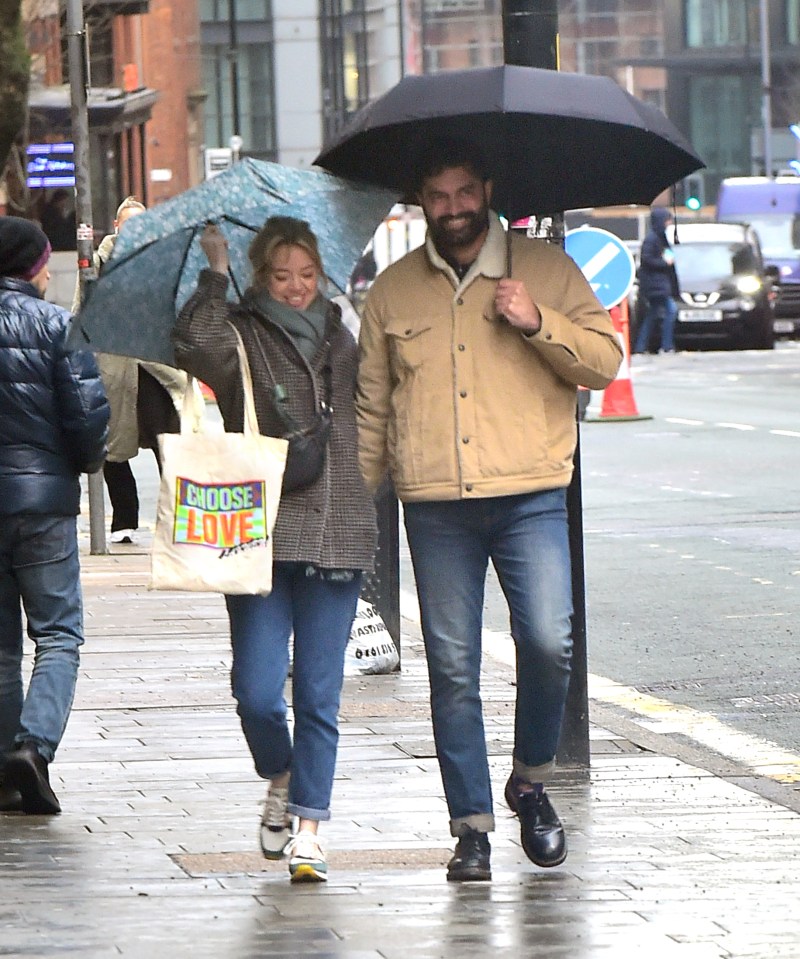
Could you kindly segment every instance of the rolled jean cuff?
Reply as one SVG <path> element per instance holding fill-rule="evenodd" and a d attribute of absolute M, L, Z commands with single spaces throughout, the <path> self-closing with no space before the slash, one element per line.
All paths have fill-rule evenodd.
<path fill-rule="evenodd" d="M 514 757 L 513 762 L 513 772 L 514 776 L 523 781 L 529 783 L 542 783 L 547 781 L 551 777 L 555 770 L 556 766 L 556 760 L 554 759 L 542 764 L 535 766 L 527 766 Z"/>
<path fill-rule="evenodd" d="M 450 819 L 450 832 L 452 837 L 459 838 L 465 834 L 468 830 L 472 830 L 484 833 L 494 831 L 495 827 L 495 820 L 493 814 L 489 813 L 482 814 L 474 814 L 457 819 Z"/>
<path fill-rule="evenodd" d="M 320 822 L 331 820 L 331 814 L 330 810 L 323 810 L 305 807 L 291 802 L 286 805 L 288 813 L 303 819 L 307 819 Z"/>

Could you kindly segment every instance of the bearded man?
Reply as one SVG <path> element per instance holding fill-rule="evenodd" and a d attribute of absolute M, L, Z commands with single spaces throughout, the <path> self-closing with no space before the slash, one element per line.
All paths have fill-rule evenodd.
<path fill-rule="evenodd" d="M 430 681 L 433 730 L 453 837 L 458 840 L 446 877 L 453 882 L 491 879 L 489 832 L 495 828 L 480 689 L 483 596 L 490 559 L 507 600 L 517 655 L 517 693 L 513 758 L 504 798 L 521 823 L 521 843 L 528 858 L 541 867 L 558 866 L 567 856 L 565 832 L 544 788 L 553 771 L 568 688 L 572 647 L 572 590 L 566 500 L 576 442 L 576 399 L 578 385 L 601 391 L 615 378 L 623 353 L 609 317 L 576 264 L 556 245 L 522 236 L 507 237 L 497 213 L 491 210 L 492 180 L 477 150 L 460 140 L 433 141 L 417 163 L 414 189 L 429 226 L 425 243 L 379 274 L 368 293 L 360 335 L 361 357 L 357 399 L 361 469 L 368 485 L 376 490 L 388 473 L 401 500 L 418 593 Z"/>

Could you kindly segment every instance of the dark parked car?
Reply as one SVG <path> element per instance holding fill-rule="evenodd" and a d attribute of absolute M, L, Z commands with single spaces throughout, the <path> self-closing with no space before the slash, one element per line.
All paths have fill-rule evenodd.
<path fill-rule="evenodd" d="M 676 348 L 749 349 L 772 349 L 774 345 L 774 307 L 777 279 L 776 271 L 765 267 L 757 234 L 749 225 L 734 223 L 686 223 L 678 225 L 678 242 L 673 244 L 675 263 L 681 289 L 675 333 Z M 636 318 L 640 323 L 643 303 L 636 304 Z M 667 234 L 672 242 L 672 226 Z"/>

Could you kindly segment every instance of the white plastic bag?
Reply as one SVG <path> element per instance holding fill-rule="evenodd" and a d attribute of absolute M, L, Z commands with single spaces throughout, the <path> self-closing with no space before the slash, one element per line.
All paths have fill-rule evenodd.
<path fill-rule="evenodd" d="M 381 674 L 393 672 L 399 664 L 399 652 L 379 613 L 371 603 L 359 598 L 355 617 L 345 655 L 345 676 L 351 676 L 369 674 Z"/>

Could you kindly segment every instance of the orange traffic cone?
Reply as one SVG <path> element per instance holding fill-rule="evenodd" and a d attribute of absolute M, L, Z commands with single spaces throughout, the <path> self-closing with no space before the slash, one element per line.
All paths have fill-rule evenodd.
<path fill-rule="evenodd" d="M 624 299 L 621 304 L 609 310 L 612 320 L 623 350 L 623 359 L 616 378 L 604 391 L 600 414 L 594 421 L 614 420 L 618 421 L 651 419 L 651 416 L 640 414 L 635 401 L 630 373 L 630 351 L 628 305 Z"/>

